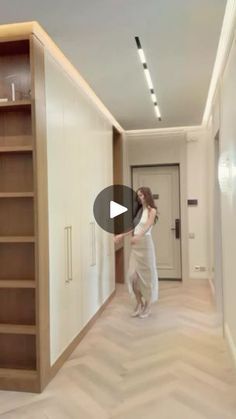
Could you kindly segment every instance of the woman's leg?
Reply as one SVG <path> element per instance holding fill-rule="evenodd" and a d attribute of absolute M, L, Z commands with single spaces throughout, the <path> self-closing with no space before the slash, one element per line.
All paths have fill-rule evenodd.
<path fill-rule="evenodd" d="M 138 314 L 139 308 L 143 308 L 142 294 L 141 293 L 138 286 L 138 275 L 136 271 L 132 278 L 132 285 L 133 291 L 135 295 L 137 303 L 136 307 L 135 307 L 133 315 L 134 314 Z"/>
<path fill-rule="evenodd" d="M 133 289 L 137 302 L 137 304 L 143 304 L 142 300 L 142 296 L 140 291 L 138 287 L 138 275 L 136 271 L 134 275 L 133 274 L 132 285 Z"/>
<path fill-rule="evenodd" d="M 151 301 L 149 300 L 150 301 L 145 301 L 143 308 L 144 312 L 146 310 L 149 310 L 151 306 Z"/>
<path fill-rule="evenodd" d="M 151 299 L 147 300 L 145 300 L 145 302 L 143 306 L 142 312 L 140 313 L 139 317 L 143 318 L 148 317 L 150 313 L 151 303 Z"/>
<path fill-rule="evenodd" d="M 151 310 L 152 300 L 152 293 L 147 291 L 145 294 L 144 303 L 142 309 L 142 311 L 139 316 L 144 318 L 149 316 Z"/>

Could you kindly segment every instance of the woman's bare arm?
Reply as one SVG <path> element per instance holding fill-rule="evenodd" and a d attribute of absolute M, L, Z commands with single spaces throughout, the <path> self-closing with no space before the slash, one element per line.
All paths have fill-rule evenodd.
<path fill-rule="evenodd" d="M 142 232 L 139 233 L 138 236 L 141 236 L 145 235 L 145 234 L 154 223 L 155 221 L 156 214 L 157 212 L 155 208 L 151 208 L 149 211 L 148 218 L 147 222 L 145 224 L 143 228 L 142 226 Z"/>
<path fill-rule="evenodd" d="M 115 235 L 114 239 L 115 243 L 117 243 L 121 241 L 124 237 L 129 235 L 135 230 L 133 229 L 129 231 L 128 232 L 116 235 Z"/>

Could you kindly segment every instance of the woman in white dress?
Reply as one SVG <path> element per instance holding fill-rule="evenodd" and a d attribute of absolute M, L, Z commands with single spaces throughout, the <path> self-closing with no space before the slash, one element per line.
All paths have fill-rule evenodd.
<path fill-rule="evenodd" d="M 155 251 L 151 233 L 152 228 L 158 218 L 157 215 L 157 211 L 150 188 L 146 187 L 140 187 L 137 192 L 137 196 L 142 214 L 140 221 L 133 231 L 133 235 L 131 239 L 131 250 L 128 274 L 128 287 L 130 294 L 135 296 L 137 304 L 131 316 L 136 317 L 145 318 L 149 316 L 151 304 L 158 300 L 158 278 L 156 264 Z M 115 236 L 115 242 L 119 242 L 124 236 L 130 233 L 130 232 Z"/>

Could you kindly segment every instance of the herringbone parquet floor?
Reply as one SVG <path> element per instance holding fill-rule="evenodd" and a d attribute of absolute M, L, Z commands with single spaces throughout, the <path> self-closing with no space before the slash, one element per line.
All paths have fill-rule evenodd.
<path fill-rule="evenodd" d="M 225 342 L 222 337 L 221 325 L 212 300 L 210 288 L 207 281 L 195 280 L 184 284 L 173 282 L 160 282 L 160 299 L 153 308 L 152 317 L 145 319 L 133 318 L 129 316 L 131 305 L 125 286 L 119 285 L 116 296 L 58 374 L 41 395 L 35 395 L 23 393 L 0 392 L 0 419 L 155 419 L 236 419 L 236 372 Z"/>

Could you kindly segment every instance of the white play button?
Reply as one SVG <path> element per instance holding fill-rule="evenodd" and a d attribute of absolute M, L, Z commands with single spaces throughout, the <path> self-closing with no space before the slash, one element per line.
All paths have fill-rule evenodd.
<path fill-rule="evenodd" d="M 128 208 L 125 207 L 121 205 L 114 201 L 110 201 L 110 217 L 111 219 L 114 218 L 119 215 L 124 213 L 128 211 Z"/>
<path fill-rule="evenodd" d="M 135 191 L 129 187 L 124 185 L 112 185 L 103 189 L 97 196 L 94 202 L 93 209 L 94 218 L 99 226 L 105 231 L 112 234 L 122 234 L 133 230 L 140 220 L 142 214 L 141 210 L 137 215 L 137 208 L 138 204 L 137 199 L 137 195 Z"/>

